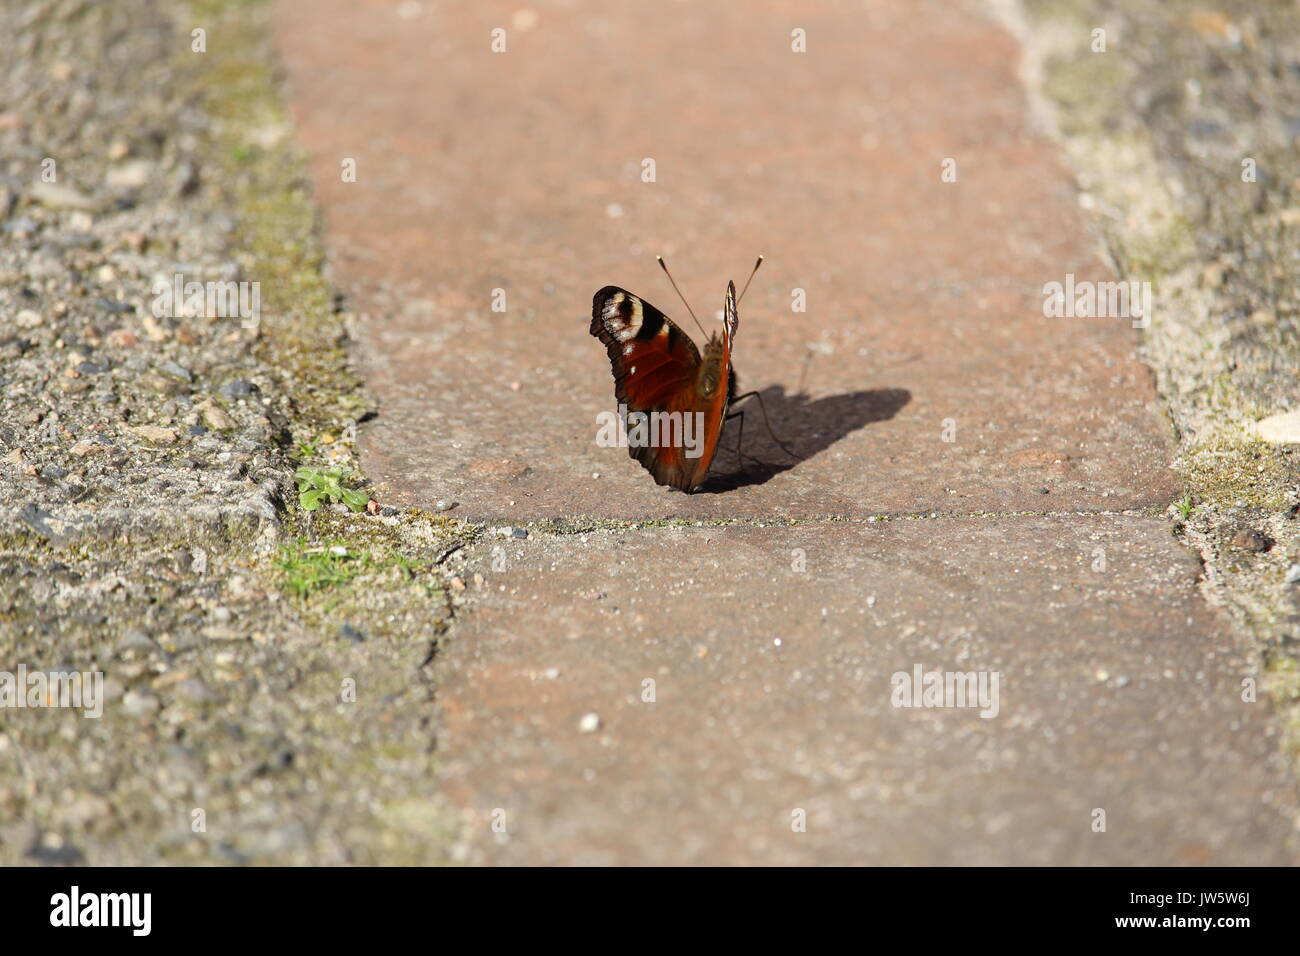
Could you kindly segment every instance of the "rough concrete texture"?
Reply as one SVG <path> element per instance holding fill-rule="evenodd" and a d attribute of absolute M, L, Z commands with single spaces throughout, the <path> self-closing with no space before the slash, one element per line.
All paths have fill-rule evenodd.
<path fill-rule="evenodd" d="M 378 561 L 323 600 L 288 595 L 274 563 L 207 551 L 201 569 L 184 546 L 137 546 L 128 561 L 112 546 L 81 546 L 52 553 L 0 547 L 3 670 L 100 672 L 104 678 L 98 708 L 4 707 L 0 735 L 0 863 L 89 865 L 427 863 L 446 860 L 456 822 L 426 785 L 434 770 L 431 648 L 451 615 L 445 596 L 426 587 L 437 575 L 422 567 L 412 574 Z"/>
<path fill-rule="evenodd" d="M 185 528 L 198 539 L 254 534 L 276 520 L 276 500 L 287 492 L 278 447 L 285 439 L 287 404 L 252 358 L 257 323 L 156 300 L 155 284 L 240 281 L 239 266 L 222 252 L 234 228 L 201 180 L 217 167 L 202 156 L 210 119 L 177 103 L 189 79 L 156 14 L 136 6 L 76 12 L 33 4 L 5 9 L 5 35 L 13 38 L 13 68 L 6 71 L 0 129 L 0 316 L 0 530 L 63 542 L 82 536 L 154 535 L 168 528 Z M 136 35 L 134 46 L 97 50 L 95 35 Z M 173 120 L 165 134 L 154 129 L 160 115 Z M 128 71 L 125 64 L 135 55 L 141 67 Z"/>
<path fill-rule="evenodd" d="M 7 67 L 0 79 L 0 560 L 0 864 L 64 864 L 437 862 L 446 859 L 454 826 L 426 785 L 434 770 L 430 657 L 453 614 L 461 555 L 446 550 L 475 533 L 437 516 L 301 512 L 292 488 L 294 465 L 346 470 L 351 465 L 349 408 L 361 407 L 337 342 L 342 323 L 320 271 L 310 208 L 272 91 L 264 41 L 245 7 L 232 18 L 210 4 L 193 12 L 207 30 L 209 52 L 192 54 L 188 11 L 135 0 L 103 4 L 71 2 L 6 5 L 0 15 Z M 154 310 L 154 281 L 260 281 L 262 323 L 196 309 Z M 79 707 L 20 706 L 11 680 L 48 671 L 89 675 Z M 57 701 L 24 684 L 16 690 L 23 704 Z"/>
<path fill-rule="evenodd" d="M 379 400 L 380 416 L 361 433 L 368 472 L 382 493 L 410 506 L 453 497 L 468 518 L 798 516 L 939 510 L 1122 509 L 1164 503 L 1175 493 L 1147 371 L 1133 359 L 1130 320 L 1043 318 L 1043 284 L 1066 276 L 1109 278 L 1086 234 L 1068 177 L 1048 142 L 1029 127 L 1012 40 L 974 12 L 943 3 L 752 9 L 723 2 L 609 12 L 549 5 L 530 28 L 512 27 L 513 4 L 428 8 L 405 20 L 391 3 L 281 2 L 276 19 L 299 133 L 309 152 L 338 280 L 362 313 L 357 357 Z M 699 337 L 653 259 L 662 252 L 700 315 L 712 324 L 728 279 L 742 281 L 759 251 L 770 257 L 743 303 L 736 357 L 742 388 L 761 390 L 775 429 L 806 461 L 792 463 L 767 439 L 757 410 L 747 418 L 745 444 L 770 466 L 743 470 L 731 453 L 717 463 L 709 493 L 686 497 L 654 485 L 623 450 L 596 446 L 596 415 L 615 406 L 605 350 L 586 336 L 593 292 L 614 282 L 654 302 Z M 807 29 L 808 53 L 792 52 L 791 28 Z M 490 30 L 507 28 L 507 51 L 492 54 Z M 955 159 L 955 183 L 942 180 L 944 158 Z M 655 161 L 655 182 L 643 182 L 644 159 Z M 807 311 L 792 311 L 796 289 L 806 294 Z M 504 290 L 505 312 L 491 311 L 496 289 Z M 345 160 L 356 160 L 356 182 L 344 179 Z"/>

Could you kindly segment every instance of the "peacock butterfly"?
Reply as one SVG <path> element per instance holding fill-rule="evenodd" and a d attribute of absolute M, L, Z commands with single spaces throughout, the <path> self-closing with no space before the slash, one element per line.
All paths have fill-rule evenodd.
<path fill-rule="evenodd" d="M 738 302 L 748 287 L 748 282 L 738 298 L 733 281 L 728 283 L 721 332 L 711 333 L 702 355 L 690 337 L 660 310 L 632 293 L 615 286 L 606 286 L 594 294 L 590 333 L 605 345 L 611 364 L 619 410 L 627 433 L 629 454 L 651 473 L 656 483 L 692 492 L 703 484 L 717 451 L 719 438 L 731 404 L 738 401 L 732 349 L 738 326 Z M 658 260 L 680 297 L 680 292 L 660 256 Z M 763 262 L 760 256 L 749 279 Z M 683 296 L 688 312 L 696 318 Z"/>

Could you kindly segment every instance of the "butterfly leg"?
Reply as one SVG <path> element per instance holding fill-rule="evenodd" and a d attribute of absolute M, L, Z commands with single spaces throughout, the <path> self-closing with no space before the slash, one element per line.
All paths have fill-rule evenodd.
<path fill-rule="evenodd" d="M 749 397 L 754 397 L 758 400 L 768 433 L 772 439 L 787 455 L 797 460 L 805 460 L 800 456 L 794 453 L 777 437 L 771 427 L 764 402 L 760 393 L 756 391 L 751 391 L 738 396 L 732 400 L 733 404 Z M 743 416 L 743 410 L 731 414 Z M 728 414 L 728 418 L 733 416 Z"/>
<path fill-rule="evenodd" d="M 723 421 L 739 418 L 736 452 L 742 471 L 745 469 L 745 456 L 743 452 L 743 432 L 744 410 L 738 410 L 728 414 Z M 752 459 L 759 464 L 763 464 L 756 459 Z"/>

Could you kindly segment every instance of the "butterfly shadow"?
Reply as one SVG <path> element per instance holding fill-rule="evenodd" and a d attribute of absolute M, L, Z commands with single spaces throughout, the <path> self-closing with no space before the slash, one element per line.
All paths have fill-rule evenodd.
<path fill-rule="evenodd" d="M 872 423 L 890 419 L 912 399 L 909 391 L 897 388 L 862 390 L 814 399 L 801 392 L 787 395 L 783 386 L 774 385 L 739 403 L 736 410 L 745 410 L 743 433 L 743 459 L 735 452 L 741 421 L 737 418 L 726 422 L 715 469 L 696 493 L 719 493 L 753 485 L 759 485 L 811 458 L 853 432 Z M 795 460 L 783 452 L 768 433 L 758 399 L 762 399 L 775 435 L 800 458 Z"/>

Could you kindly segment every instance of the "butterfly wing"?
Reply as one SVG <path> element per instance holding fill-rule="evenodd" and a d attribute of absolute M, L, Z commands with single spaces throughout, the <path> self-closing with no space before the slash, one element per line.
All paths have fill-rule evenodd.
<path fill-rule="evenodd" d="M 735 398 L 737 383 L 736 373 L 731 358 L 734 340 L 738 327 L 738 309 L 734 283 L 729 281 L 724 305 L 723 322 L 723 333 L 720 344 L 715 337 L 706 348 L 706 365 L 713 355 L 717 356 L 719 381 L 725 381 L 725 388 L 716 391 L 706 402 L 705 409 L 709 417 L 710 425 L 706 427 L 705 444 L 702 459 L 709 463 L 714 456 L 730 404 Z M 702 482 L 706 474 L 700 472 L 697 480 Z"/>
<path fill-rule="evenodd" d="M 606 346 L 615 382 L 615 398 L 631 412 L 680 412 L 686 415 L 705 410 L 696 389 L 701 363 L 700 353 L 691 339 L 662 312 L 640 298 L 618 287 L 606 286 L 594 295 L 590 332 Z M 672 445 L 629 447 L 630 456 L 639 461 L 659 484 L 690 490 L 702 481 L 712 457 L 717 435 L 706 436 L 706 456 L 690 459 L 683 448 Z"/>

